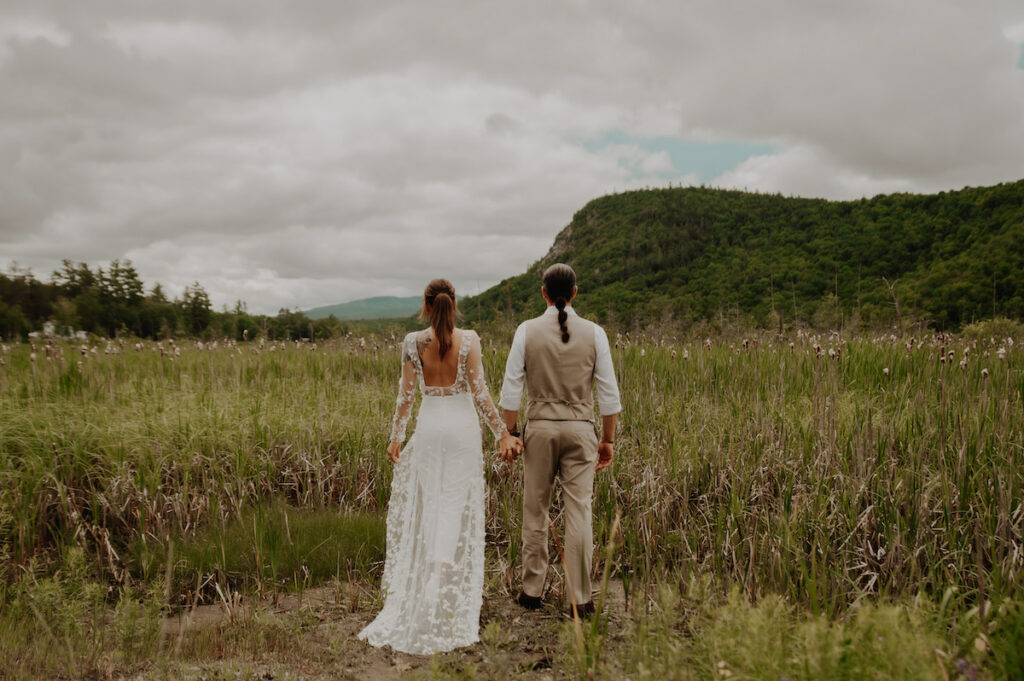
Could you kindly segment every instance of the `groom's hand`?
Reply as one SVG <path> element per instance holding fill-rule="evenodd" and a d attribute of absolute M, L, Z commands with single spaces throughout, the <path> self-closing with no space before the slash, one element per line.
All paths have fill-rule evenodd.
<path fill-rule="evenodd" d="M 598 448 L 598 459 L 595 468 L 599 471 L 611 465 L 614 455 L 614 438 L 618 417 L 617 413 L 602 415 L 602 423 L 601 438 Z"/>

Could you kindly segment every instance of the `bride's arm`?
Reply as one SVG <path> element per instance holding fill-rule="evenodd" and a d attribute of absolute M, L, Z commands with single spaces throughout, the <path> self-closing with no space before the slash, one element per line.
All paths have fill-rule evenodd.
<path fill-rule="evenodd" d="M 397 461 L 397 454 L 405 437 L 407 425 L 410 418 L 415 395 L 416 376 L 413 361 L 409 353 L 408 343 L 404 343 L 402 355 L 402 371 L 399 383 L 395 409 L 390 434 L 390 445 L 388 449 L 388 454 L 392 461 Z"/>
<path fill-rule="evenodd" d="M 474 332 L 470 332 L 468 339 L 470 342 L 466 365 L 467 379 L 477 407 L 496 439 L 500 439 L 509 433 L 504 422 L 493 402 L 487 384 L 482 364 L 482 355 L 480 337 Z"/>

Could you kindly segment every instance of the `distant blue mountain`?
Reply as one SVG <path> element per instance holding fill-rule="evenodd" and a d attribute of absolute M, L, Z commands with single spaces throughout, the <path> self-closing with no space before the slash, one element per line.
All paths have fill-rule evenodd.
<path fill-rule="evenodd" d="M 382 296 L 351 301 L 344 303 L 319 307 L 303 311 L 306 316 L 312 319 L 325 318 L 333 314 L 338 319 L 351 321 L 356 320 L 407 317 L 416 313 L 420 308 L 422 300 L 421 296 L 402 297 Z"/>

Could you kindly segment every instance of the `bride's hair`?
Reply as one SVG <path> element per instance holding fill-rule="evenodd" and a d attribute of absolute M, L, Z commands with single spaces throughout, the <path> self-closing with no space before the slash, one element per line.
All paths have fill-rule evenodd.
<path fill-rule="evenodd" d="M 562 343 L 568 343 L 570 336 L 566 323 L 568 316 L 565 308 L 573 296 L 576 286 L 576 276 L 574 270 L 566 264 L 557 263 L 546 269 L 543 275 L 542 282 L 543 287 L 548 297 L 555 305 L 558 310 L 558 320 L 562 335 Z"/>
<path fill-rule="evenodd" d="M 439 357 L 443 358 L 452 345 L 455 316 L 458 314 L 454 287 L 448 279 L 439 278 L 431 281 L 424 290 L 424 302 L 420 314 L 420 319 L 429 320 L 438 344 Z"/>

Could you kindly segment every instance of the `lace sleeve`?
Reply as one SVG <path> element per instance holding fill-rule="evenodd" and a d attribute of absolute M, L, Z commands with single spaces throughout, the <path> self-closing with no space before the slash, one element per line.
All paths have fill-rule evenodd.
<path fill-rule="evenodd" d="M 410 354 L 410 345 L 408 337 L 403 344 L 402 359 L 402 371 L 399 383 L 394 415 L 391 428 L 390 441 L 400 443 L 404 441 L 408 422 L 410 417 L 415 396 L 416 375 L 414 361 Z M 411 351 L 415 352 L 415 345 L 413 344 Z"/>
<path fill-rule="evenodd" d="M 475 332 L 469 332 L 468 340 L 470 344 L 466 364 L 466 378 L 478 409 L 495 437 L 500 439 L 508 433 L 507 429 L 501 416 L 493 403 L 487 384 L 482 364 L 480 338 Z"/>

